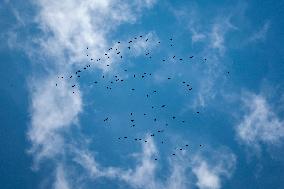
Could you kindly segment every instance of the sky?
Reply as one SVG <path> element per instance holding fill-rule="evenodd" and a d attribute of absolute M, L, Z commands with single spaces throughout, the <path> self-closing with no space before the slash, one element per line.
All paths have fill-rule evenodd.
<path fill-rule="evenodd" d="M 56 1 L 42 0 L 18 1 L 14 0 L 1 0 L 0 5 L 0 81 L 1 85 L 0 102 L 0 184 L 3 189 L 21 188 L 58 189 L 88 188 L 109 189 L 189 189 L 254 188 L 263 189 L 270 188 L 279 189 L 284 187 L 284 84 L 284 50 L 283 46 L 284 38 L 284 2 L 280 1 L 172 0 L 71 0 Z"/>

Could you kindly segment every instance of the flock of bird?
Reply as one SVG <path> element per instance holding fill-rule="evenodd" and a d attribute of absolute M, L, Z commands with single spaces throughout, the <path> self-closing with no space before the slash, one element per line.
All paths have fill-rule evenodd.
<path fill-rule="evenodd" d="M 94 63 L 95 64 L 104 63 L 103 65 L 107 67 L 112 66 L 109 64 L 107 64 L 107 60 L 111 60 L 115 56 L 118 56 L 114 58 L 124 59 L 124 51 L 131 51 L 133 45 L 136 41 L 141 40 L 148 43 L 158 43 L 158 45 L 161 45 L 161 41 L 157 41 L 153 42 L 149 38 L 145 38 L 141 35 L 126 42 L 117 41 L 117 44 L 110 48 L 100 57 L 96 59 L 90 56 L 89 47 L 86 47 L 86 56 L 91 62 L 83 67 L 83 68 L 76 71 L 72 74 L 68 76 L 60 76 L 57 78 L 62 79 L 67 78 L 67 79 L 77 78 L 79 80 L 83 73 L 90 69 Z M 99 86 L 101 84 L 103 85 L 102 87 L 108 90 L 112 90 L 114 85 L 117 83 L 126 83 L 127 86 L 127 80 L 136 79 L 144 79 L 152 77 L 152 73 L 147 72 L 137 73 L 129 73 L 127 69 L 122 70 L 129 75 L 132 75 L 129 77 L 125 77 L 117 75 L 113 75 L 113 77 L 108 77 L 104 75 L 99 79 L 95 81 L 92 81 L 91 85 Z M 156 130 L 149 135 L 143 138 L 139 138 L 128 136 L 121 136 L 116 139 L 120 141 L 123 140 L 131 140 L 145 143 L 149 142 L 149 138 L 154 137 L 161 134 L 165 132 L 169 123 L 164 123 L 165 128 Z M 178 152 L 176 151 L 185 151 L 189 149 L 189 144 L 185 144 L 176 148 L 172 154 L 170 155 L 175 156 Z M 179 58 L 175 56 L 169 57 L 173 60 L 180 61 L 189 61 L 194 59 L 196 57 L 192 56 L 192 55 L 186 58 Z M 193 88 L 190 83 L 184 81 L 180 81 L 180 83 L 189 93 Z M 130 124 L 130 127 L 136 127 L 136 121 L 134 118 L 134 112 L 131 112 L 129 120 Z M 166 109 L 170 107 L 166 104 L 162 104 L 157 106 L 152 104 L 151 109 Z M 157 94 L 159 90 L 154 90 L 146 92 L 145 98 L 147 99 L 151 97 L 151 95 Z M 179 120 L 181 124 L 185 124 L 186 120 L 179 119 L 174 114 L 168 118 L 171 120 Z M 152 55 L 149 51 L 145 50 L 145 54 L 146 58 L 152 59 Z M 170 38 L 167 43 L 170 47 L 174 47 L 173 38 Z M 111 120 L 111 116 L 108 116 L 103 119 L 104 124 Z M 76 84 L 74 84 L 72 84 L 71 87 L 73 89 L 72 93 L 75 93 Z M 157 124 L 158 118 L 154 116 L 152 121 Z M 169 58 L 164 58 L 159 61 L 164 62 L 169 61 Z M 172 80 L 174 77 L 166 77 L 165 80 Z M 129 86 L 129 90 L 133 92 L 135 88 Z M 143 113 L 144 117 L 148 116 L 149 113 Z M 200 59 L 204 62 L 208 60 L 205 58 Z M 161 144 L 165 144 L 165 141 L 161 140 Z M 197 114 L 201 113 L 198 110 L 196 113 Z M 58 83 L 54 84 L 59 87 Z M 106 81 L 109 85 L 105 85 Z M 76 79 L 73 82 L 76 83 Z M 155 160 L 159 160 L 156 157 Z M 202 147 L 201 143 L 199 146 Z M 109 78 L 114 78 L 109 80 Z M 124 46 L 122 47 L 122 43 Z M 139 89 L 141 88 L 139 85 Z"/>

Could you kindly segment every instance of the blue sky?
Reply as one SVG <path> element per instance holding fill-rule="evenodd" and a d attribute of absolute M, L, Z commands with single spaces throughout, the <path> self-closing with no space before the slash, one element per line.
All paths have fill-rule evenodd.
<path fill-rule="evenodd" d="M 84 188 L 126 188 L 167 189 L 272 188 L 283 188 L 284 173 L 283 144 L 284 132 L 283 85 L 284 61 L 283 34 L 284 22 L 283 1 L 202 1 L 138 0 L 132 1 L 110 0 L 72 0 L 59 2 L 43 0 L 22 2 L 10 0 L 2 0 L 0 4 L 0 39 L 1 75 L 0 112 L 1 123 L 0 180 L 1 188 L 48 188 L 61 189 Z M 82 69 L 87 65 L 91 65 L 76 78 L 75 72 Z M 131 127 L 131 119 L 135 120 L 135 127 Z M 102 58 L 106 52 L 110 58 Z M 124 81 L 115 81 L 116 76 Z M 131 50 L 127 48 L 131 39 Z M 120 55 L 114 52 L 117 47 Z"/>

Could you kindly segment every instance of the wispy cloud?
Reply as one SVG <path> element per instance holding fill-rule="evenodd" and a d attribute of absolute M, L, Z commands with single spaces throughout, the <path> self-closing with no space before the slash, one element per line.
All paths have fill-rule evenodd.
<path fill-rule="evenodd" d="M 31 103 L 30 107 L 31 119 L 31 123 L 28 133 L 28 137 L 33 147 L 28 151 L 35 156 L 35 167 L 38 168 L 39 163 L 45 159 L 59 161 L 59 164 L 65 162 L 59 157 L 63 157 L 71 150 L 65 147 L 69 145 L 64 136 L 73 125 L 79 125 L 79 115 L 83 110 L 83 106 L 82 93 L 79 86 L 76 90 L 71 89 L 71 85 L 70 80 L 62 79 L 57 79 L 58 73 L 65 73 L 89 60 L 86 55 L 86 46 L 90 49 L 89 57 L 97 57 L 109 47 L 113 45 L 108 36 L 110 32 L 115 30 L 121 23 L 134 23 L 140 16 L 145 8 L 151 8 L 155 2 L 154 0 L 144 0 L 125 2 L 119 0 L 115 1 L 105 0 L 107 1 L 95 0 L 80 1 L 75 0 L 59 2 L 45 0 L 35 1 L 37 14 L 35 22 L 41 31 L 31 41 L 41 48 L 32 51 L 34 57 L 40 54 L 43 61 L 31 60 L 38 66 L 43 67 L 45 71 L 39 79 L 37 73 L 29 80 L 30 86 L 30 97 Z M 64 170 L 60 167 L 56 167 L 56 175 L 55 188 L 69 188 L 68 182 L 65 178 Z M 86 162 L 93 165 L 95 163 L 86 152 L 81 158 Z M 92 66 L 100 69 L 104 69 L 105 63 Z M 101 175 L 102 171 L 98 171 L 93 166 L 92 173 Z M 109 169 L 102 173 L 109 175 L 113 171 Z M 81 150 L 74 145 L 72 151 Z M 26 51 L 29 55 L 32 48 L 28 47 Z"/>
<path fill-rule="evenodd" d="M 92 1 L 94 0 L 80 1 L 74 0 L 62 2 L 54 2 L 43 0 L 41 0 L 36 2 L 39 8 L 38 15 L 36 19 L 40 27 L 44 34 L 38 41 L 44 49 L 48 56 L 54 56 L 58 59 L 62 59 L 63 56 L 67 61 L 61 61 L 61 64 L 67 64 L 78 63 L 87 60 L 86 53 L 86 46 L 93 51 L 89 56 L 97 57 L 110 46 L 107 35 L 122 23 L 134 23 L 144 8 L 151 8 L 155 1 L 151 0 L 143 1 L 145 0 L 133 1 L 129 3 L 118 0 L 114 1 L 107 0 L 105 1 L 98 0 Z"/>
<path fill-rule="evenodd" d="M 95 159 L 93 154 L 87 150 L 88 151 L 77 151 L 75 161 L 85 169 L 87 173 L 90 177 L 90 179 L 96 179 L 100 177 L 104 177 L 110 179 L 117 179 L 125 182 L 131 186 L 135 188 L 143 188 L 156 189 L 161 188 L 161 183 L 157 181 L 156 174 L 156 168 L 157 164 L 154 159 L 154 157 L 157 153 L 157 150 L 153 140 L 149 138 L 147 143 L 142 145 L 142 152 L 140 153 L 133 154 L 133 158 L 134 156 L 137 161 L 135 168 L 125 169 L 118 167 L 102 167 Z"/>
<path fill-rule="evenodd" d="M 116 179 L 126 183 L 133 188 L 143 188 L 156 189 L 165 188 L 172 189 L 176 188 L 181 189 L 190 187 L 192 183 L 188 181 L 187 170 L 191 171 L 197 176 L 198 180 L 197 186 L 202 187 L 204 182 L 206 186 L 203 176 L 204 171 L 213 178 L 217 180 L 214 186 L 221 186 L 221 177 L 228 175 L 232 170 L 226 171 L 222 163 L 217 163 L 215 167 L 212 162 L 202 156 L 196 156 L 196 159 L 188 161 L 186 158 L 181 157 L 177 160 L 169 160 L 172 172 L 168 175 L 169 179 L 165 182 L 160 179 L 157 170 L 159 163 L 152 158 L 158 155 L 158 150 L 153 140 L 149 139 L 147 144 L 143 145 L 141 153 L 134 154 L 137 159 L 137 163 L 133 168 L 113 167 L 104 167 L 96 160 L 96 156 L 85 146 L 81 147 L 69 144 L 63 135 L 74 125 L 79 125 L 79 116 L 84 107 L 82 97 L 83 93 L 78 88 L 73 95 L 69 81 L 62 79 L 58 82 L 57 73 L 68 71 L 86 61 L 86 46 L 93 50 L 90 55 L 95 57 L 114 44 L 108 38 L 109 32 L 113 31 L 122 23 L 132 23 L 136 21 L 144 8 L 151 8 L 155 2 L 153 0 L 126 2 L 118 1 L 114 3 L 110 1 L 86 1 L 82 2 L 73 0 L 62 3 L 43 0 L 35 2 L 39 9 L 36 20 L 42 32 L 42 35 L 33 40 L 41 46 L 40 52 L 47 60 L 48 64 L 42 67 L 48 67 L 47 74 L 39 79 L 34 77 L 30 81 L 30 90 L 31 104 L 30 108 L 31 118 L 31 124 L 28 133 L 28 137 L 32 145 L 30 152 L 34 155 L 36 166 L 42 160 L 46 159 L 56 162 L 55 171 L 55 182 L 51 185 L 55 188 L 69 189 L 73 186 L 68 178 L 68 168 L 63 166 L 65 156 L 70 155 L 73 162 L 71 162 L 84 169 L 84 174 L 88 175 L 90 179 L 106 178 L 112 180 Z M 134 44 L 134 49 L 137 54 L 141 53 L 140 48 L 153 48 L 153 46 L 146 46 L 143 40 Z M 148 37 L 155 38 L 155 33 L 150 33 Z M 184 167 L 181 162 L 189 162 Z M 200 35 L 196 40 L 203 39 Z M 215 30 L 218 36 L 219 30 Z M 213 172 L 206 168 L 213 169 Z M 61 87 L 56 87 L 56 83 Z M 102 69 L 99 65 L 97 68 Z"/>
<path fill-rule="evenodd" d="M 246 146 L 251 147 L 255 149 L 259 152 L 262 144 L 271 145 L 276 145 L 280 143 L 284 138 L 284 121 L 280 119 L 273 110 L 267 101 L 264 96 L 251 93 L 249 93 L 243 96 L 243 102 L 246 112 L 239 124 L 236 127 L 236 132 L 237 136 L 241 143 L 245 144 Z"/>
<path fill-rule="evenodd" d="M 75 90 L 76 92 L 74 95 L 72 92 L 71 87 L 66 80 L 62 80 L 59 83 L 54 75 L 49 77 L 45 77 L 42 79 L 33 80 L 30 87 L 32 103 L 30 108 L 31 110 L 31 126 L 28 132 L 28 136 L 32 144 L 32 149 L 30 150 L 35 156 L 37 161 L 43 158 L 51 158 L 58 154 L 62 152 L 64 140 L 61 136 L 62 129 L 68 129 L 71 125 L 76 123 L 79 114 L 82 110 L 82 102 L 80 92 L 79 90 Z M 60 87 L 55 86 L 57 82 Z"/>
<path fill-rule="evenodd" d="M 265 41 L 267 34 L 268 31 L 270 27 L 270 22 L 268 21 L 266 21 L 261 28 L 250 36 L 248 41 L 251 42 L 261 42 Z"/>
<path fill-rule="evenodd" d="M 235 155 L 230 152 L 230 151 L 222 149 L 219 150 L 214 152 L 210 153 L 211 158 L 209 159 L 203 155 L 197 155 L 194 159 L 193 168 L 193 172 L 197 178 L 197 182 L 196 185 L 201 189 L 217 189 L 221 188 L 222 183 L 222 179 L 229 179 L 234 171 L 236 163 L 236 159 Z"/>
<path fill-rule="evenodd" d="M 234 171 L 236 162 L 236 156 L 227 149 L 222 149 L 208 150 L 205 154 L 197 152 L 192 152 L 190 159 L 185 152 L 178 154 L 173 158 L 169 156 L 168 158 L 168 162 L 170 166 L 170 171 L 167 177 L 169 179 L 164 180 L 159 176 L 158 167 L 161 166 L 160 161 L 159 152 L 152 138 L 148 138 L 146 144 L 142 144 L 142 152 L 136 153 L 132 155 L 136 160 L 137 162 L 133 168 L 111 167 L 102 167 L 95 159 L 93 154 L 88 151 L 77 151 L 75 161 L 85 169 L 90 178 L 95 180 L 101 177 L 114 180 L 115 179 L 122 181 L 134 188 L 141 188 L 158 189 L 162 188 L 167 189 L 181 189 L 190 188 L 194 185 L 196 185 L 201 189 L 216 189 L 221 188 L 224 179 L 229 179 Z M 191 172 L 197 179 L 196 183 L 191 174 L 190 174 Z M 154 158 L 158 158 L 159 160 L 155 162 Z"/>
<path fill-rule="evenodd" d="M 63 169 L 62 165 L 58 165 L 60 166 L 57 166 L 56 172 L 56 176 L 55 181 L 53 188 L 56 189 L 70 189 L 69 183 L 68 182 L 66 178 L 65 172 L 64 171 L 64 167 Z"/>
<path fill-rule="evenodd" d="M 194 99 L 188 103 L 191 105 L 186 105 L 185 110 L 189 108 L 193 109 L 205 107 L 212 101 L 213 102 L 218 93 L 216 89 L 221 87 L 225 81 L 224 74 L 226 67 L 225 62 L 231 59 L 227 56 L 230 46 L 228 38 L 229 38 L 231 32 L 238 31 L 238 28 L 232 18 L 242 15 L 244 10 L 244 5 L 236 5 L 227 9 L 231 11 L 218 11 L 213 17 L 207 17 L 201 12 L 202 8 L 197 4 L 193 3 L 189 5 L 193 8 L 184 9 L 184 7 L 172 8 L 172 11 L 178 21 L 188 29 L 192 43 L 192 47 L 200 50 L 193 50 L 195 57 L 199 57 L 197 60 L 207 62 L 201 66 L 199 65 L 193 65 L 194 72 L 190 75 L 197 75 L 196 77 L 201 78 L 196 83 Z M 202 49 L 198 48 L 202 43 Z M 206 57 L 207 61 L 203 61 Z"/>

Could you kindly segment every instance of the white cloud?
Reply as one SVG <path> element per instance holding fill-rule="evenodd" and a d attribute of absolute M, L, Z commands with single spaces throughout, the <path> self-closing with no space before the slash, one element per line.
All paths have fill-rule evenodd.
<path fill-rule="evenodd" d="M 70 189 L 70 187 L 65 175 L 64 169 L 63 169 L 62 165 L 58 166 L 57 165 L 56 174 L 56 179 L 54 185 L 54 187 L 52 188 L 57 189 Z"/>
<path fill-rule="evenodd" d="M 45 75 L 39 79 L 35 76 L 29 79 L 31 104 L 30 106 L 31 120 L 31 124 L 28 133 L 28 137 L 33 147 L 28 151 L 35 156 L 36 169 L 41 160 L 48 159 L 59 161 L 65 161 L 60 158 L 55 158 L 65 156 L 69 148 L 65 148 L 68 144 L 64 136 L 72 125 L 78 125 L 78 116 L 83 110 L 83 104 L 79 86 L 73 95 L 71 85 L 77 82 L 64 79 L 57 79 L 58 73 L 67 73 L 73 68 L 85 63 L 88 60 L 86 56 L 86 46 L 90 49 L 89 57 L 97 57 L 112 45 L 108 38 L 108 34 L 113 31 L 122 23 L 133 23 L 139 18 L 144 8 L 151 8 L 155 2 L 154 0 L 145 0 L 131 1 L 127 2 L 118 0 L 113 1 L 109 0 L 88 0 L 84 1 L 74 0 L 59 1 L 40 0 L 33 2 L 38 9 L 35 21 L 41 30 L 35 38 L 30 40 L 42 47 L 35 51 L 30 45 L 26 50 L 27 54 L 33 53 L 33 57 L 39 55 L 43 60 L 38 62 L 34 60 L 37 65 L 42 67 L 46 70 Z M 68 187 L 62 176 L 63 172 L 58 168 L 57 180 L 55 186 L 66 188 Z M 92 166 L 95 162 L 86 154 L 82 158 Z M 93 167 L 92 172 L 95 174 L 101 173 Z M 99 64 L 97 68 L 104 69 L 105 64 Z M 110 175 L 113 170 L 109 169 L 104 174 Z"/>
<path fill-rule="evenodd" d="M 185 156 L 185 154 L 180 155 L 182 156 L 177 156 L 177 160 L 170 159 L 171 173 L 171 174 L 168 178 L 164 188 L 169 189 L 186 189 L 191 188 L 191 185 L 193 182 L 187 171 L 190 169 L 190 164 L 189 164 L 187 159 Z"/>
<path fill-rule="evenodd" d="M 93 154 L 88 151 L 80 151 L 76 152 L 76 156 L 75 161 L 85 169 L 89 175 L 91 179 L 96 179 L 100 177 L 105 177 L 111 179 L 116 179 L 124 181 L 130 185 L 135 188 L 143 188 L 156 189 L 160 188 L 161 183 L 157 182 L 156 175 L 156 163 L 154 159 L 156 154 L 157 154 L 157 150 L 153 140 L 149 138 L 145 144 L 141 143 L 143 148 L 141 153 L 133 154 L 133 155 L 138 161 L 137 165 L 132 170 L 131 168 L 126 170 L 118 167 L 103 167 L 98 163 L 96 161 Z"/>
<path fill-rule="evenodd" d="M 204 16 L 197 5 L 194 2 L 190 10 L 182 8 L 179 10 L 174 9 L 173 11 L 178 21 L 183 23 L 186 22 L 189 31 L 191 35 L 192 45 L 194 46 L 199 44 L 197 43 L 202 43 L 202 49 L 197 52 L 193 51 L 195 59 L 198 58 L 198 61 L 205 62 L 204 58 L 208 59 L 205 64 L 198 64 L 193 67 L 191 75 L 198 73 L 198 78 L 203 78 L 196 81 L 196 86 L 192 92 L 194 96 L 193 100 L 188 102 L 184 108 L 184 112 L 188 109 L 194 109 L 207 106 L 209 103 L 214 102 L 215 98 L 220 90 L 215 90 L 221 86 L 222 86 L 224 80 L 224 70 L 226 67 L 225 62 L 229 59 L 226 56 L 227 49 L 229 45 L 226 38 L 229 33 L 238 29 L 233 23 L 231 18 L 239 16 L 244 11 L 242 6 L 232 8 L 230 12 L 219 12 L 214 16 L 208 18 Z"/>
<path fill-rule="evenodd" d="M 108 45 L 107 33 L 123 22 L 131 22 L 137 18 L 135 10 L 139 10 L 145 7 L 150 7 L 154 1 L 146 1 L 145 4 L 141 1 L 130 3 L 131 4 L 121 2 L 103 1 L 98 0 L 94 1 L 78 1 L 74 0 L 62 2 L 42 0 L 35 2 L 39 8 L 39 13 L 37 21 L 43 32 L 43 36 L 38 38 L 43 48 L 42 50 L 47 58 L 56 57 L 54 64 L 56 65 L 55 69 L 62 71 L 69 71 L 70 67 L 68 64 L 85 60 L 85 52 L 87 45 L 95 55 L 100 53 Z M 29 136 L 32 142 L 36 145 L 40 145 L 44 143 L 47 135 L 51 134 L 58 129 L 64 127 L 68 127 L 75 120 L 77 115 L 82 110 L 80 93 L 79 89 L 74 95 L 70 89 L 71 84 L 67 80 L 63 80 L 58 87 L 55 86 L 58 70 L 54 70 L 49 76 L 45 77 L 39 81 L 33 79 L 29 82 L 32 83 L 31 92 L 32 108 L 31 106 L 32 126 L 29 132 Z"/>
<path fill-rule="evenodd" d="M 223 54 L 225 50 L 224 41 L 224 36 L 225 32 L 221 26 L 220 24 L 215 24 L 212 29 L 211 38 L 210 37 L 211 43 L 212 48 L 218 49 L 221 54 Z"/>
<path fill-rule="evenodd" d="M 80 92 L 79 90 L 73 90 L 75 91 L 74 95 L 72 92 L 71 87 L 65 80 L 58 81 L 56 77 L 48 77 L 43 79 L 33 80 L 30 88 L 31 92 L 32 103 L 30 108 L 31 110 L 31 126 L 28 133 L 28 136 L 33 145 L 31 151 L 36 155 L 36 159 L 39 160 L 44 157 L 52 157 L 57 154 L 62 152 L 64 140 L 61 136 L 60 132 L 64 129 L 70 128 L 70 125 L 76 123 L 79 114 L 82 110 L 82 104 Z M 57 82 L 58 86 L 55 86 Z"/>
<path fill-rule="evenodd" d="M 196 185 L 201 189 L 217 189 L 221 188 L 222 183 L 222 179 L 226 178 L 226 179 L 230 178 L 235 168 L 236 160 L 236 159 L 235 155 L 230 152 L 226 150 L 218 150 L 210 154 L 211 158 L 205 157 L 201 155 L 197 155 L 194 159 L 193 168 L 192 167 L 193 172 L 197 178 L 197 182 Z"/>
<path fill-rule="evenodd" d="M 206 37 L 206 35 L 205 34 L 196 32 L 194 29 L 191 29 L 192 35 L 192 42 L 195 43 L 201 41 L 203 41 Z"/>
<path fill-rule="evenodd" d="M 94 159 L 94 155 L 90 152 L 86 151 L 85 152 L 81 151 L 76 154 L 75 162 L 82 166 L 87 172 L 90 178 L 95 180 L 102 177 L 114 180 L 115 179 L 122 181 L 134 188 L 161 189 L 186 189 L 191 188 L 194 184 L 201 189 L 216 189 L 221 188 L 223 180 L 230 178 L 235 169 L 236 159 L 235 155 L 226 149 L 215 149 L 215 151 L 210 150 L 205 153 L 196 152 L 191 152 L 191 157 L 188 157 L 185 151 L 178 154 L 174 157 L 169 156 L 167 157 L 170 168 L 170 172 L 166 175 L 167 179 L 163 180 L 159 175 L 158 169 L 160 165 L 161 157 L 159 157 L 159 153 L 153 139 L 149 138 L 147 143 L 141 143 L 142 147 L 142 152 L 133 154 L 132 156 L 137 162 L 133 168 L 124 169 L 120 167 L 103 167 Z M 191 172 L 197 178 L 196 182 L 190 174 Z M 158 158 L 159 160 L 155 162 L 154 158 Z"/>
<path fill-rule="evenodd" d="M 224 54 L 226 50 L 226 46 L 225 39 L 226 35 L 229 31 L 233 29 L 237 29 L 236 26 L 233 25 L 230 20 L 231 16 L 229 15 L 228 17 L 224 18 L 220 18 L 216 20 L 212 27 L 212 29 L 209 35 L 210 39 L 210 44 L 211 48 L 216 49 L 217 49 L 220 55 L 224 55 Z"/>
<path fill-rule="evenodd" d="M 260 145 L 263 144 L 272 145 L 279 144 L 283 140 L 284 136 L 284 121 L 279 118 L 270 106 L 264 97 L 260 95 L 252 94 L 248 94 L 243 98 L 245 109 L 246 107 L 246 113 L 236 128 L 237 135 L 241 142 L 246 145 L 255 149 L 260 150 Z"/>
<path fill-rule="evenodd" d="M 147 144 L 143 146 L 143 150 L 141 154 L 134 155 L 137 157 L 140 157 L 141 159 L 134 169 L 128 171 L 121 175 L 121 179 L 133 186 L 133 187 L 138 188 L 146 188 L 153 189 L 160 188 L 160 184 L 157 180 L 156 175 L 156 164 L 154 159 L 154 155 L 157 154 L 157 150 L 153 140 L 149 137 Z"/>
<path fill-rule="evenodd" d="M 202 189 L 211 188 L 217 189 L 220 188 L 220 180 L 218 176 L 209 169 L 207 163 L 205 162 L 201 162 L 200 165 L 193 170 L 196 175 L 198 179 L 197 186 Z"/>
<path fill-rule="evenodd" d="M 265 41 L 267 33 L 270 27 L 270 22 L 268 21 L 266 21 L 261 28 L 250 36 L 248 41 L 250 42 L 254 42 Z"/>
<path fill-rule="evenodd" d="M 88 152 L 84 152 L 76 153 L 77 155 L 75 161 L 83 167 L 89 174 L 91 179 L 96 179 L 100 177 L 104 177 L 110 179 L 116 179 L 124 182 L 134 188 L 138 188 L 159 189 L 163 188 L 166 189 L 181 189 L 189 187 L 185 171 L 189 167 L 189 163 L 187 166 L 182 166 L 181 161 L 183 161 L 182 158 L 176 161 L 170 160 L 171 170 L 172 170 L 170 175 L 166 182 L 164 182 L 159 178 L 157 172 L 157 168 L 160 162 L 153 159 L 158 158 L 159 160 L 158 152 L 156 146 L 152 138 L 148 138 L 146 143 L 141 143 L 142 147 L 142 152 L 133 154 L 132 156 L 137 162 L 133 168 L 124 169 L 119 167 L 103 167 L 96 162 L 92 153 Z"/>
<path fill-rule="evenodd" d="M 86 60 L 86 46 L 93 52 L 90 55 L 97 57 L 107 49 L 109 41 L 107 39 L 107 35 L 122 23 L 126 22 L 131 23 L 135 22 L 143 8 L 149 8 L 153 5 L 154 1 L 150 0 L 146 1 L 142 0 L 130 2 L 125 2 L 118 0 L 113 1 L 109 0 L 88 0 L 84 1 L 72 0 L 62 2 L 43 0 L 41 0 L 36 2 L 40 9 L 37 19 L 46 36 L 39 40 L 41 44 L 47 52 L 49 56 L 53 55 L 59 58 L 68 56 L 68 62 L 63 62 L 63 64 L 80 62 L 81 61 Z"/>
<path fill-rule="evenodd" d="M 31 98 L 31 125 L 28 132 L 28 136 L 32 144 L 32 149 L 29 151 L 34 154 L 37 161 L 44 159 L 52 159 L 58 155 L 62 157 L 55 160 L 60 162 L 56 169 L 56 176 L 54 188 L 70 188 L 66 173 L 60 163 L 64 158 L 66 154 L 65 150 L 71 150 L 75 162 L 85 169 L 90 178 L 95 179 L 102 177 L 124 181 L 134 188 L 142 188 L 157 189 L 163 188 L 174 189 L 188 188 L 190 183 L 187 181 L 186 170 L 191 167 L 190 163 L 184 166 L 179 163 L 182 161 L 170 161 L 172 171 L 166 183 L 162 183 L 157 174 L 158 161 L 153 161 L 158 152 L 153 141 L 149 139 L 147 144 L 143 145 L 143 149 L 141 153 L 136 155 L 138 163 L 134 168 L 125 169 L 118 167 L 103 167 L 96 160 L 93 154 L 85 147 L 72 146 L 73 149 L 65 148 L 68 145 L 62 133 L 69 130 L 72 124 L 77 124 L 78 116 L 83 110 L 83 104 L 79 88 L 73 95 L 69 81 L 63 79 L 59 83 L 54 73 L 69 71 L 71 67 L 86 60 L 85 52 L 87 45 L 92 51 L 92 56 L 97 56 L 108 47 L 112 45 L 106 36 L 120 24 L 126 22 L 130 23 L 135 22 L 143 8 L 150 8 L 155 1 L 151 0 L 130 2 L 114 1 L 79 1 L 71 0 L 64 3 L 44 0 L 41 0 L 36 2 L 40 10 L 37 21 L 42 30 L 43 34 L 40 38 L 36 39 L 43 48 L 41 52 L 48 58 L 54 58 L 54 62 L 55 70 L 50 71 L 47 76 L 38 80 L 34 78 L 30 80 L 31 84 L 30 90 Z M 228 175 L 222 163 L 214 166 L 207 160 L 200 159 L 196 161 L 192 170 L 197 175 L 199 184 L 203 184 L 202 176 L 202 172 L 206 171 L 207 175 L 214 174 L 218 179 L 220 185 L 221 176 Z M 137 44 L 137 53 L 139 54 L 139 48 L 149 48 L 142 42 Z M 213 167 L 213 173 L 203 167 L 199 167 L 205 163 L 209 167 Z M 56 82 L 61 87 L 55 87 Z"/>

